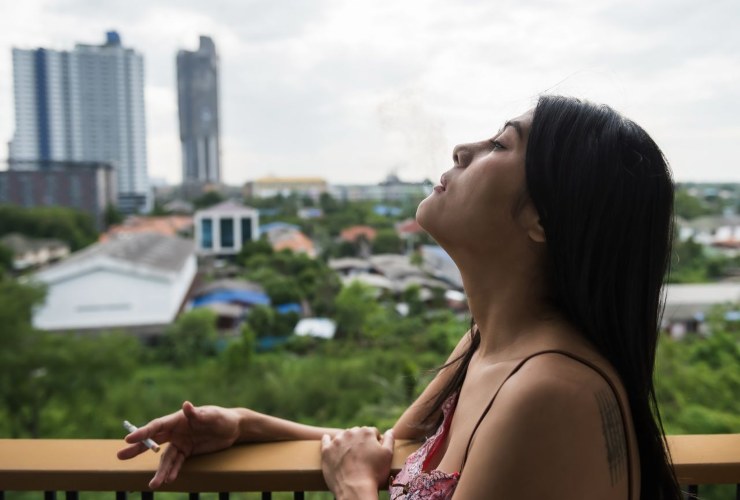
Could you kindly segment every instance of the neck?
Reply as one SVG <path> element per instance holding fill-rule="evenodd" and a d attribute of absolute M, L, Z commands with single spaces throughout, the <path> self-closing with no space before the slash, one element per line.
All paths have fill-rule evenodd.
<path fill-rule="evenodd" d="M 545 300 L 545 278 L 540 266 L 520 253 L 517 258 L 483 259 L 474 256 L 467 258 L 456 256 L 456 262 L 461 272 L 470 310 L 481 333 L 480 356 L 502 358 L 514 357 L 534 343 L 548 332 L 543 332 L 542 325 L 556 320 L 560 317 Z"/>

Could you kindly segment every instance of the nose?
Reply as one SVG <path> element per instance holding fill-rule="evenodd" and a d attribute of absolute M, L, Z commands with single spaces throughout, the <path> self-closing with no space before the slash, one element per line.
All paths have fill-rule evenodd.
<path fill-rule="evenodd" d="M 473 157 L 473 152 L 471 148 L 471 144 L 461 144 L 456 146 L 453 150 L 453 165 L 456 167 L 466 168 L 470 163 Z"/>

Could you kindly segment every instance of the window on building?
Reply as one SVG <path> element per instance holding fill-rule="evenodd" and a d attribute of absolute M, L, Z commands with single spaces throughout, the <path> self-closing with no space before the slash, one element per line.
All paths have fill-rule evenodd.
<path fill-rule="evenodd" d="M 234 248 L 234 218 L 221 218 L 220 221 L 220 246 L 223 248 Z"/>
<path fill-rule="evenodd" d="M 252 241 L 252 222 L 251 218 L 247 217 L 243 217 L 241 220 L 241 242 L 244 243 Z"/>
<path fill-rule="evenodd" d="M 213 226 L 212 219 L 208 218 L 201 219 L 201 247 L 205 249 L 209 249 L 213 248 Z"/>

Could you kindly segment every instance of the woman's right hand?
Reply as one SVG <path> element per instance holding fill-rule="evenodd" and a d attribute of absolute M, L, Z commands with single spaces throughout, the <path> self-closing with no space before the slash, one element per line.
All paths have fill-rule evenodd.
<path fill-rule="evenodd" d="M 164 483 L 174 481 L 184 462 L 189 456 L 216 451 L 227 448 L 234 444 L 239 439 L 241 414 L 236 410 L 214 406 L 206 406 L 196 407 L 186 400 L 179 411 L 153 420 L 125 437 L 125 441 L 132 444 L 117 453 L 118 458 L 123 460 L 132 458 L 149 449 L 141 442 L 149 437 L 159 444 L 170 442 L 162 455 L 155 475 L 148 485 L 153 490 Z"/>

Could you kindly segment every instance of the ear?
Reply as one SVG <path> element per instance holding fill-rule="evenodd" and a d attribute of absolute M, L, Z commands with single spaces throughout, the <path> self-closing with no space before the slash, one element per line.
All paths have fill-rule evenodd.
<path fill-rule="evenodd" d="M 522 211 L 521 218 L 523 226 L 526 230 L 529 237 L 533 242 L 540 243 L 545 243 L 546 241 L 545 231 L 540 222 L 539 214 L 531 202 L 528 202 Z"/>
<path fill-rule="evenodd" d="M 546 243 L 546 238 L 544 229 L 541 224 L 539 216 L 530 227 L 528 230 L 528 234 L 531 240 L 538 243 Z"/>

